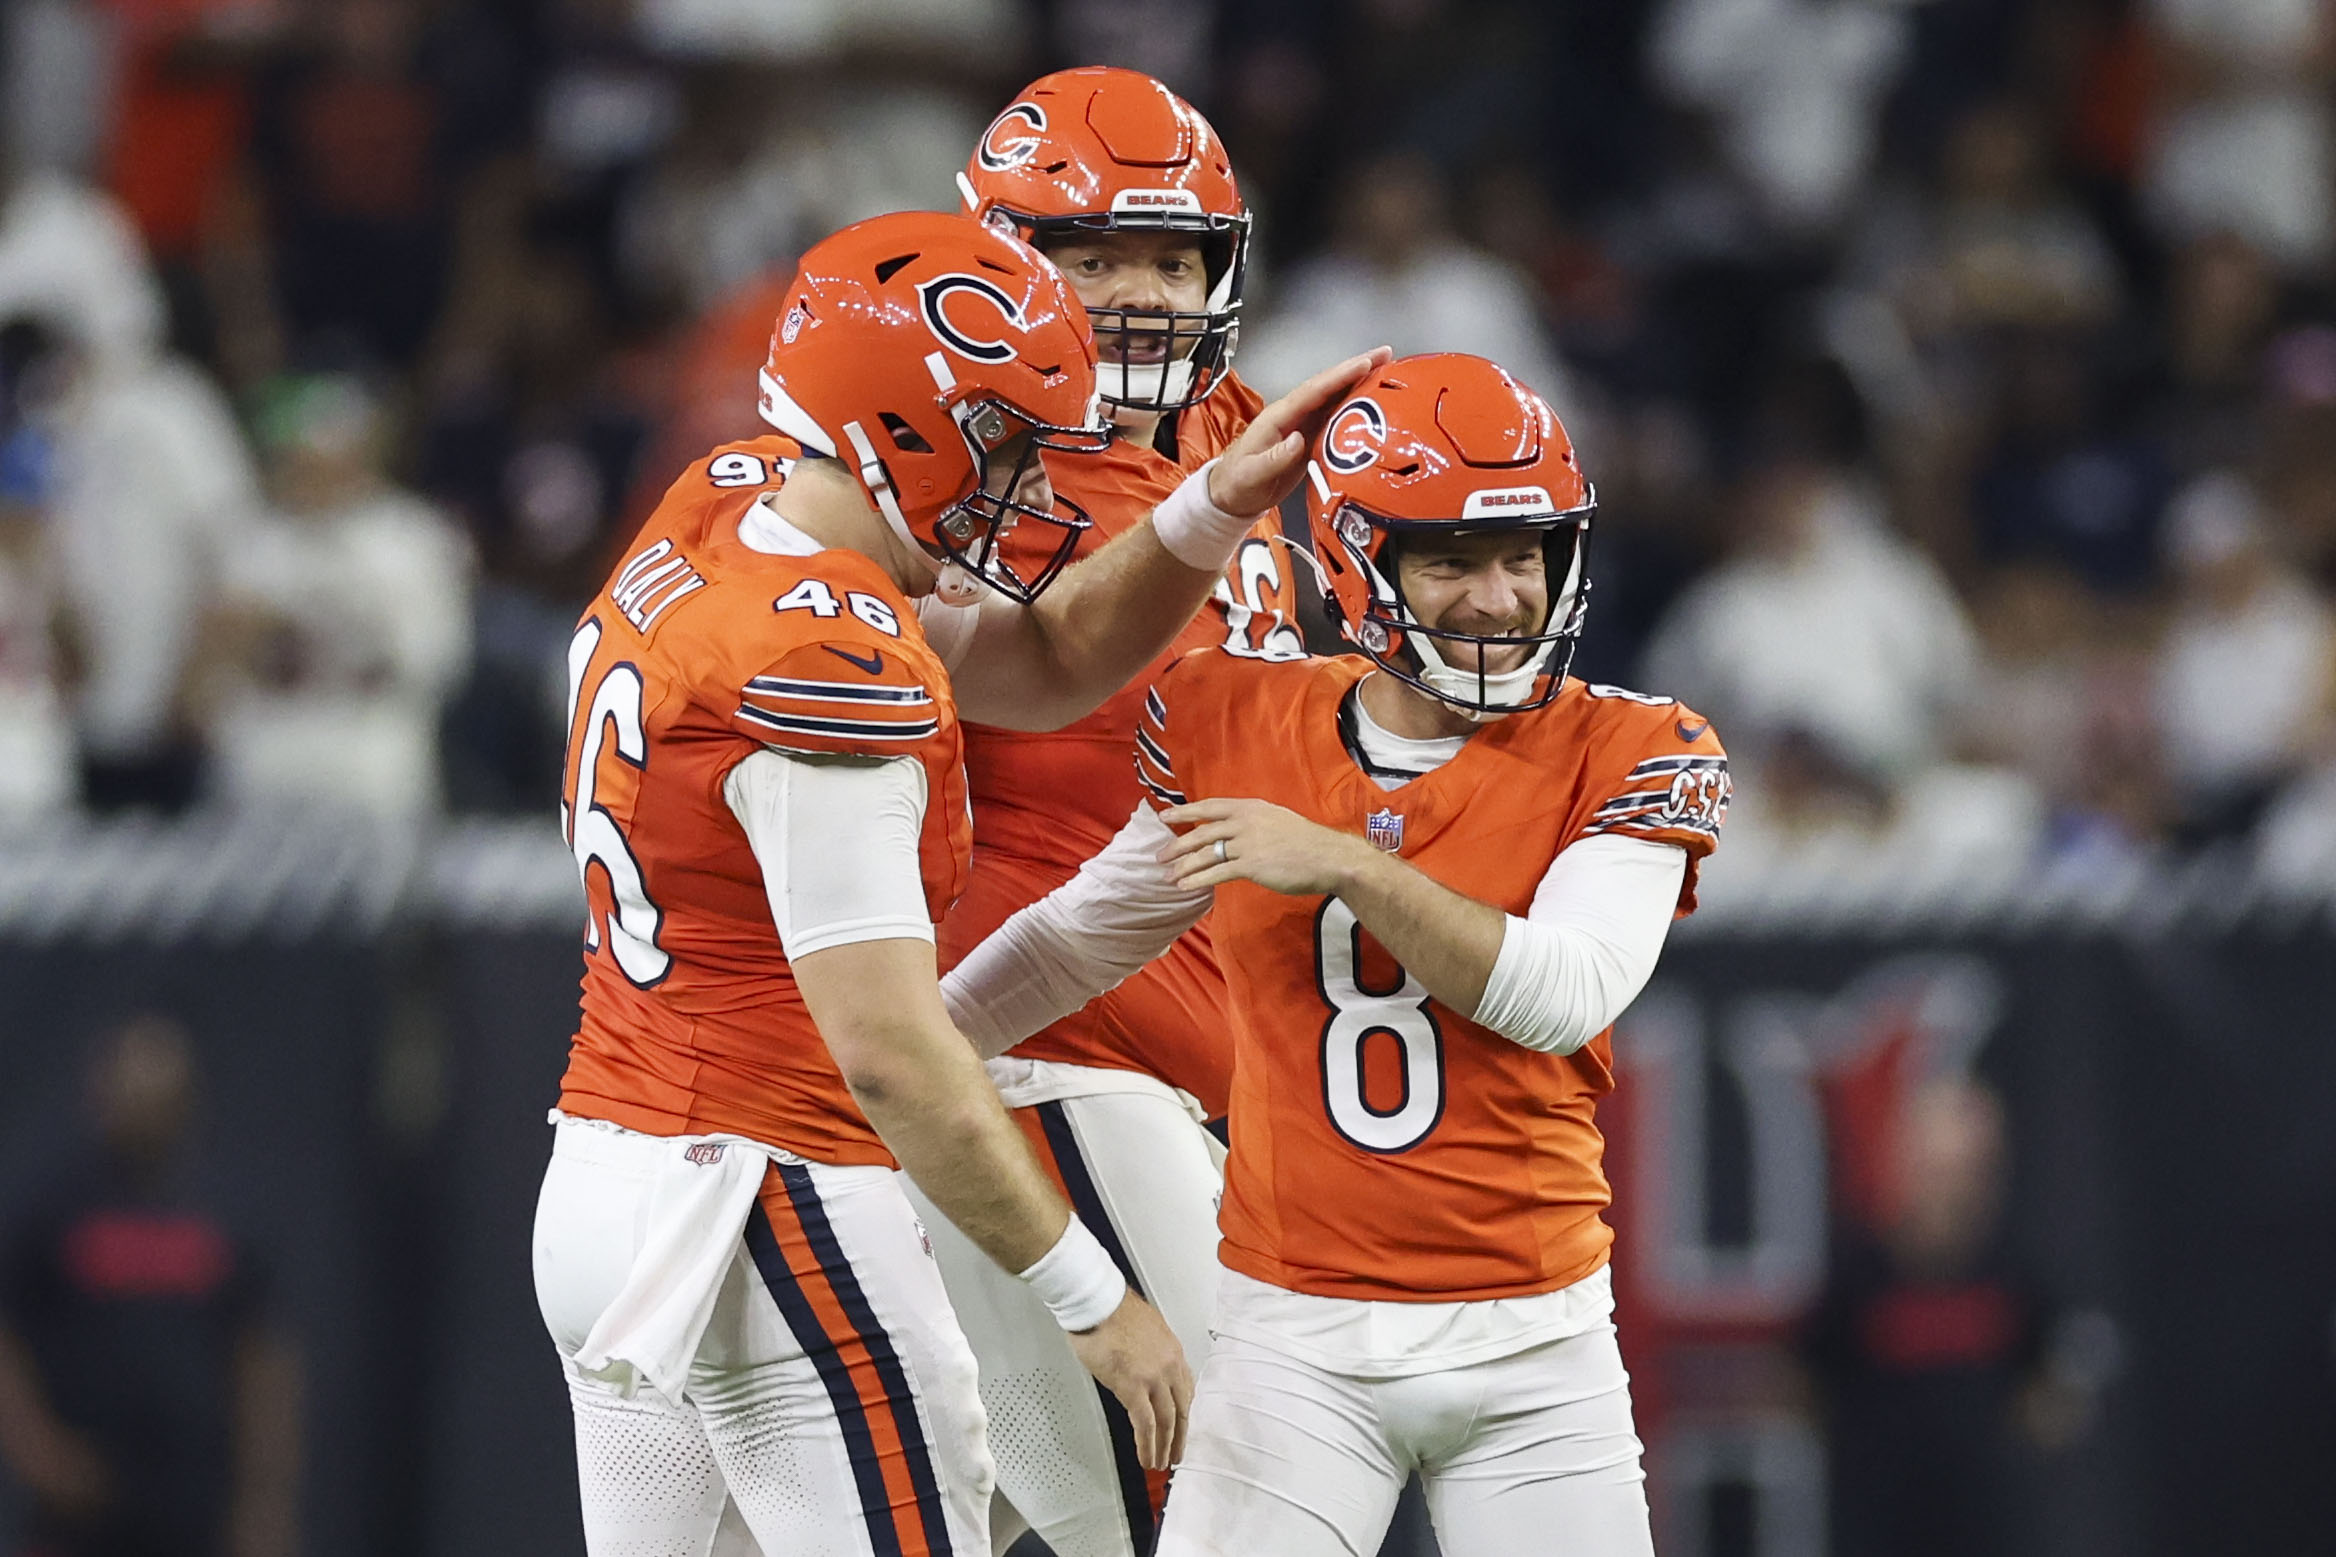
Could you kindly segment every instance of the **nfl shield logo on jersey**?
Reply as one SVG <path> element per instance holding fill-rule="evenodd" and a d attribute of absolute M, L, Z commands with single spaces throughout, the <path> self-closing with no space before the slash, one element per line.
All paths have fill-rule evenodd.
<path fill-rule="evenodd" d="M 1392 853 L 1399 851 L 1402 845 L 1405 819 L 1390 808 L 1368 814 L 1366 821 L 1366 834 L 1369 841 L 1381 850 Z"/>
<path fill-rule="evenodd" d="M 699 1142 L 688 1147 L 684 1154 L 687 1161 L 700 1166 L 708 1166 L 720 1162 L 725 1152 L 725 1145 L 721 1143 Z"/>

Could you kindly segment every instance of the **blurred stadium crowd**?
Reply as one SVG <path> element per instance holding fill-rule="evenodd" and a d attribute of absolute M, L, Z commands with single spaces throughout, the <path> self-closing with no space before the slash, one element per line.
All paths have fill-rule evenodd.
<path fill-rule="evenodd" d="M 1779 849 L 2101 868 L 2166 849 L 2281 842 L 2336 825 L 2336 294 L 2335 15 L 2308 0 L 1045 0 L 24 0 L 8 8 L 0 257 L 0 815 L 25 823 L 67 808 L 315 803 L 404 815 L 553 806 L 565 641 L 584 596 L 682 462 L 753 425 L 753 371 L 793 255 L 828 229 L 884 209 L 952 204 L 951 175 L 1008 91 L 1044 66 L 1104 60 L 1148 69 L 1197 101 L 1223 131 L 1261 226 L 1239 366 L 1270 393 L 1306 365 L 1372 342 L 1492 354 L 1560 404 L 1602 494 L 1586 673 L 1683 695 L 1721 721 L 1743 773 L 1727 868 L 1748 875 Z"/>

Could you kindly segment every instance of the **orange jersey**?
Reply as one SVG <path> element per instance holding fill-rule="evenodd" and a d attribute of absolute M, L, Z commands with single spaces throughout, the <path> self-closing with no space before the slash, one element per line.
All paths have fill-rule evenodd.
<path fill-rule="evenodd" d="M 1141 795 L 1128 761 L 1145 689 L 1180 653 L 1212 645 L 1263 657 L 1301 654 L 1291 563 L 1279 541 L 1279 516 L 1269 516 L 1245 539 L 1212 600 L 1161 659 L 1093 713 L 1057 732 L 1031 733 L 967 725 L 966 757 L 974 808 L 975 865 L 968 891 L 944 924 L 940 948 L 943 968 L 952 966 L 1008 917 L 1069 878 L 1123 826 Z M 1221 983 L 1203 924 L 1162 963 L 1015 1048 L 1017 1056 L 1145 1072 L 1192 1092 L 1213 1115 L 1223 1111 L 1232 1063 L 1223 1021 Z M 1081 557 L 1135 526 L 1193 470 L 1225 450 L 1263 406 L 1259 396 L 1236 378 L 1179 418 L 1179 460 L 1171 461 L 1148 446 L 1117 440 L 1101 455 L 1050 456 L 1047 470 L 1056 491 L 1088 510 L 1096 525 L 1081 540 Z"/>
<path fill-rule="evenodd" d="M 1610 1031 L 1569 1057 L 1530 1051 L 1437 1001 L 1387 954 L 1337 898 L 1287 896 L 1238 880 L 1216 888 L 1214 940 L 1228 980 L 1235 1058 L 1221 1258 L 1229 1268 L 1289 1290 L 1342 1298 L 1436 1302 L 1545 1293 L 1583 1278 L 1605 1262 L 1612 1235 L 1599 1215 L 1610 1199 L 1593 1107 L 1612 1086 Z M 1714 846 L 1728 786 L 1725 756 L 1705 721 L 1678 703 L 1568 681 L 1553 704 L 1486 724 L 1441 768 L 1386 791 L 1360 768 L 1341 735 L 1341 700 L 1372 668 L 1358 657 L 1266 663 L 1203 652 L 1178 661 L 1149 698 L 1138 752 L 1142 779 L 1158 800 L 1259 797 L 1337 830 L 1365 834 L 1450 889 L 1522 918 L 1555 855 L 1579 838 L 1607 832 L 1679 845 L 1690 857 L 1678 911 L 1692 911 L 1697 861 Z"/>
<path fill-rule="evenodd" d="M 757 552 L 739 540 L 740 517 L 782 479 L 797 448 L 781 437 L 730 443 L 690 467 L 668 492 L 630 556 L 588 608 L 570 651 L 570 726 L 563 813 L 589 899 L 582 1018 L 562 1085 L 561 1108 L 656 1135 L 735 1132 L 821 1162 L 890 1164 L 892 1160 L 852 1099 L 803 1003 L 775 930 L 762 871 L 722 789 L 737 762 L 767 747 L 833 754 L 916 757 L 924 766 L 929 798 L 919 847 L 926 902 L 936 923 L 963 886 L 971 850 L 959 732 L 946 669 L 925 641 L 911 603 L 872 560 L 840 548 L 794 558 Z"/>

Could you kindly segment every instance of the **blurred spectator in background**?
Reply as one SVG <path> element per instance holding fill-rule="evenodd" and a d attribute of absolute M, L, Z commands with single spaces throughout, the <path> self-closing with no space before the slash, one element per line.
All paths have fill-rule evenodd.
<path fill-rule="evenodd" d="M 182 698 L 197 624 L 208 601 L 221 554 L 249 524 L 259 506 L 256 478 L 239 430 L 219 389 L 195 365 L 163 350 L 163 307 L 133 230 L 110 202 L 48 174 L 18 183 L 0 220 L 0 316 L 35 323 L 49 349 L 24 369 L 23 385 L 38 398 L 21 413 L 41 427 L 53 463 L 46 496 L 47 527 L 77 682 L 75 700 L 84 797 L 95 806 L 182 807 L 194 797 L 200 780 L 201 748 L 186 722 Z"/>
<path fill-rule="evenodd" d="M 166 1017 L 146 1015 L 108 1032 L 96 1048 L 89 1093 L 94 1140 L 51 1185 L 16 1208 L 15 1224 L 0 1242 L 0 1459 L 34 1499 L 28 1557 L 291 1557 L 296 1550 L 301 1370 L 292 1345 L 265 1321 L 265 1280 L 252 1254 L 189 1189 L 185 1146 L 198 1099 L 192 1049 L 184 1029 Z"/>
<path fill-rule="evenodd" d="M 2025 1482 L 2022 1458 L 2040 1433 L 2061 1441 L 2082 1422 L 2082 1404 L 2066 1398 L 2074 1385 L 2048 1365 L 2049 1305 L 2004 1242 L 2002 1205 L 2007 1169 L 2003 1109 L 1995 1094 L 1968 1079 L 1943 1077 L 1918 1088 L 1906 1102 L 1878 1224 L 1839 1227 L 1827 1287 L 1806 1328 L 1805 1350 L 1827 1421 L 1832 1460 L 1832 1557 L 1996 1557 L 2017 1550 Z"/>
<path fill-rule="evenodd" d="M 2330 86 L 2336 83 L 2336 16 L 2316 0 L 2146 0 L 2161 84 L 2144 174 L 2143 196 L 2156 222 L 2177 243 L 2228 230 L 2265 252 L 2283 270 L 2297 274 L 2324 266 L 2336 245 L 2336 158 L 2331 157 Z"/>
<path fill-rule="evenodd" d="M 1840 220 L 1854 202 L 1876 149 L 1878 111 L 1910 43 L 1909 0 L 1666 0 L 1653 33 L 1650 60 L 1657 78 L 1678 102 L 1709 113 L 1713 139 L 1757 194 L 1767 215 L 1787 231 L 1820 235 Z"/>
<path fill-rule="evenodd" d="M 2155 358 L 2140 375 L 2140 392 L 2147 397 L 2146 433 L 2158 443 L 2177 478 L 2187 479 L 2219 467 L 2241 467 L 2261 455 L 2267 351 L 2280 320 L 2281 298 L 2277 275 L 2259 250 L 2232 234 L 2218 233 L 2188 243 L 2173 253 L 2163 315 L 2149 326 Z"/>
<path fill-rule="evenodd" d="M 0 316 L 41 313 L 103 360 L 132 360 L 151 356 L 159 349 L 164 333 L 164 303 L 136 228 L 116 202 L 69 175 L 23 163 L 10 152 L 0 151 Z"/>
<path fill-rule="evenodd" d="M 1261 322 L 1244 330 L 1240 360 L 1244 377 L 1270 396 L 1295 386 L 1324 351 L 1349 352 L 1355 342 L 1388 343 L 1400 356 L 1427 351 L 1470 352 L 1497 360 L 1521 381 L 1540 392 L 1571 421 L 1576 409 L 1570 386 L 1544 335 L 1525 279 L 1497 257 L 1464 243 L 1453 229 L 1445 178 L 1425 155 L 1397 151 L 1356 164 L 1343 180 L 1330 250 L 1293 267 L 1277 290 L 1274 308 Z"/>
<path fill-rule="evenodd" d="M 405 369 L 443 322 L 440 314 L 520 195 L 520 160 L 532 104 L 519 49 L 500 6 L 433 6 L 422 0 L 304 0 L 253 82 L 250 148 L 217 224 L 221 272 L 243 282 L 217 296 L 223 367 L 242 389 L 278 368 L 311 365 L 322 351 Z"/>
<path fill-rule="evenodd" d="M 2192 484 L 2174 503 L 2165 541 L 2175 593 L 2174 611 L 2156 660 L 2155 713 L 2182 828 L 2195 840 L 2237 835 L 2251 827 L 2273 796 L 2328 744 L 2336 689 L 2336 612 L 2287 559 L 2252 487 L 2234 474 L 2217 471 Z"/>
<path fill-rule="evenodd" d="M 399 816 L 433 812 L 440 802 L 438 731 L 444 702 L 465 673 L 470 657 L 472 562 L 465 536 L 441 511 L 391 483 L 384 471 L 389 421 L 375 394 L 354 375 L 294 377 L 270 386 L 254 417 L 275 507 L 225 558 L 208 692 L 215 789 L 231 803 L 305 802 Z"/>
<path fill-rule="evenodd" d="M 1939 194 L 1927 200 L 1900 192 L 1866 226 L 1858 262 L 1893 272 L 1888 283 L 1916 336 L 1926 339 L 1995 327 L 2066 328 L 2098 325 L 2115 314 L 2122 290 L 2114 256 L 2092 216 L 2053 178 L 2043 128 L 2018 100 L 2001 100 L 1970 110 L 1952 125 L 1943 154 Z"/>
<path fill-rule="evenodd" d="M 1675 691 L 1729 729 L 1732 753 L 1756 766 L 1769 751 L 1812 747 L 1841 768 L 1883 788 L 1939 760 L 1945 749 L 1949 714 L 1970 688 L 1976 645 L 1962 607 L 1933 563 L 1894 534 L 1867 466 L 1864 416 L 1846 377 L 1834 363 L 1809 359 L 1781 373 L 1747 433 L 1743 475 L 1720 516 L 1727 558 L 1677 597 L 1647 650 L 1642 680 Z"/>
<path fill-rule="evenodd" d="M 2001 567 L 1987 578 L 1980 593 L 1978 621 L 1985 652 L 1962 726 L 1967 755 L 2027 776 L 2044 810 L 2040 840 L 2048 853 L 2073 872 L 2096 875 L 2144 850 L 2167 819 L 2154 719 L 2150 708 L 2152 639 L 2144 616 L 2104 604 L 2066 569 L 2040 564 Z"/>
<path fill-rule="evenodd" d="M 54 644 L 57 603 L 46 510 L 54 466 L 53 451 L 36 411 L 49 397 L 36 378 L 42 364 L 54 361 L 57 345 L 50 332 L 35 322 L 19 320 L 0 329 L 0 828 L 44 816 L 68 804 L 75 792 L 74 743 L 58 682 Z"/>
<path fill-rule="evenodd" d="M 2155 573 L 2157 525 L 2173 478 L 2163 450 L 2145 429 L 2124 425 L 2107 402 L 2102 344 L 2092 333 L 2053 329 L 2012 331 L 1992 351 L 1995 386 L 1987 449 L 1971 485 L 1972 525 L 1979 554 L 1985 561 L 2040 561 L 2070 568 L 2097 590 L 2131 593 L 2146 588 Z"/>
<path fill-rule="evenodd" d="M 484 570 L 477 593 L 471 673 L 449 714 L 449 780 L 457 805 L 491 810 L 551 806 L 556 797 L 565 695 L 565 653 L 580 607 L 603 575 L 647 421 L 638 386 L 614 340 L 608 304 L 587 258 L 555 233 L 537 232 L 514 263 L 498 267 L 502 281 L 480 318 L 480 332 L 445 357 L 419 437 L 419 487 L 458 516 L 473 536 Z"/>

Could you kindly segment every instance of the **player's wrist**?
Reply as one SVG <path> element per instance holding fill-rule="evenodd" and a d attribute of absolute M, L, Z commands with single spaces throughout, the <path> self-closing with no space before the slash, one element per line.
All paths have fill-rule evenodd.
<path fill-rule="evenodd" d="M 1357 834 L 1338 833 L 1336 850 L 1328 851 L 1333 879 L 1330 893 L 1345 900 L 1350 908 L 1361 910 L 1365 905 L 1358 898 L 1367 900 L 1374 891 L 1379 890 L 1389 868 L 1395 865 L 1394 860 Z"/>
<path fill-rule="evenodd" d="M 1217 505 L 1209 480 L 1219 461 L 1213 458 L 1189 476 L 1153 511 L 1153 530 L 1163 546 L 1182 563 L 1200 572 L 1221 573 L 1230 562 L 1239 545 L 1259 516 L 1234 514 Z"/>
<path fill-rule="evenodd" d="M 1016 1274 L 1029 1285 L 1066 1332 L 1091 1330 L 1113 1314 L 1129 1292 L 1126 1278 L 1089 1228 L 1074 1214 L 1053 1247 L 1036 1262 Z"/>

